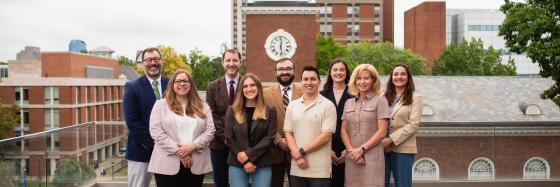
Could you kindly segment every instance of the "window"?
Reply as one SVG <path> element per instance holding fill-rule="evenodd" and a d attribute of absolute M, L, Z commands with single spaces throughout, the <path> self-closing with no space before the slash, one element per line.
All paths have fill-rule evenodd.
<path fill-rule="evenodd" d="M 76 104 L 79 104 L 81 101 L 80 102 L 81 98 L 81 92 L 80 87 L 76 87 L 75 91 L 76 93 L 76 98 L 75 96 Z"/>
<path fill-rule="evenodd" d="M 526 179 L 532 180 L 545 179 L 550 179 L 550 167 L 547 161 L 544 159 L 540 157 L 533 157 L 529 159 L 526 161 L 523 172 L 523 178 Z"/>
<path fill-rule="evenodd" d="M 14 90 L 15 94 L 15 98 L 16 104 L 28 104 L 29 102 L 29 89 L 26 87 L 15 87 Z"/>
<path fill-rule="evenodd" d="M 353 8 L 353 13 L 355 18 L 361 17 L 359 15 L 360 9 L 359 5 L 356 4 Z"/>
<path fill-rule="evenodd" d="M 360 26 L 358 22 L 355 22 L 353 26 L 353 31 L 355 36 L 358 36 L 360 32 Z"/>
<path fill-rule="evenodd" d="M 468 179 L 471 180 L 493 180 L 494 178 L 494 166 L 493 162 L 489 159 L 485 157 L 480 157 L 475 159 L 469 164 L 468 175 Z"/>
<path fill-rule="evenodd" d="M 23 121 L 24 128 L 28 128 L 29 126 L 29 110 L 27 109 L 21 109 L 21 112 L 20 117 L 22 121 L 23 119 L 22 123 Z"/>
<path fill-rule="evenodd" d="M 353 5 L 352 4 L 348 4 L 347 7 L 347 17 L 352 17 L 353 15 Z"/>
<path fill-rule="evenodd" d="M 45 109 L 44 112 L 44 119 L 45 129 L 55 129 L 60 127 L 60 118 L 59 113 L 60 115 L 59 109 Z"/>
<path fill-rule="evenodd" d="M 44 88 L 44 103 L 47 105 L 59 104 L 59 91 L 58 87 L 48 86 Z"/>
<path fill-rule="evenodd" d="M 430 158 L 420 158 L 414 163 L 413 168 L 413 180 L 439 180 L 439 167 L 435 161 L 436 160 L 434 160 Z"/>

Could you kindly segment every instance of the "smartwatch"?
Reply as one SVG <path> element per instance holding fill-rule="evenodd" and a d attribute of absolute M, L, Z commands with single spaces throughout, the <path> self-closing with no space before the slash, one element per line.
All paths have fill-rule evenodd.
<path fill-rule="evenodd" d="M 302 146 L 300 149 L 299 147 L 299 152 L 301 156 L 304 156 L 306 153 L 304 149 L 303 148 Z"/>

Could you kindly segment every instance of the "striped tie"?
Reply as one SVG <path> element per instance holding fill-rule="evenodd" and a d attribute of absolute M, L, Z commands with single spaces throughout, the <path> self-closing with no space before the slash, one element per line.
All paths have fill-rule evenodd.
<path fill-rule="evenodd" d="M 156 98 L 156 100 L 162 99 L 161 98 L 161 96 L 159 92 L 158 81 L 156 80 L 157 81 L 153 81 L 152 86 L 153 91 Z"/>
<path fill-rule="evenodd" d="M 288 93 L 287 93 L 289 89 L 290 91 L 290 87 L 286 87 L 284 88 L 283 89 L 283 97 L 282 95 L 283 101 L 283 103 L 285 110 L 288 105 L 289 103 Z"/>

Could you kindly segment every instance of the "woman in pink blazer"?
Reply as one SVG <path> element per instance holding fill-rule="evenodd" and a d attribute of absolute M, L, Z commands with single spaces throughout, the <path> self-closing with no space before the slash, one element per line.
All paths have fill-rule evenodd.
<path fill-rule="evenodd" d="M 156 101 L 153 107 L 150 118 L 150 133 L 155 142 L 154 149 L 149 164 L 148 171 L 154 173 L 157 186 L 202 186 L 204 174 L 212 171 L 208 145 L 211 141 L 215 130 L 210 109 L 208 105 L 201 100 L 191 76 L 184 70 L 180 69 L 174 72 L 169 82 L 163 99 Z"/>

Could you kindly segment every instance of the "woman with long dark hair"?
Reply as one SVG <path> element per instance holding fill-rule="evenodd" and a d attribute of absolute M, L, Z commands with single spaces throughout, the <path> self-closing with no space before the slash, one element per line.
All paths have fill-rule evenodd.
<path fill-rule="evenodd" d="M 394 179 L 395 187 L 412 187 L 412 168 L 415 154 L 417 153 L 416 140 L 416 132 L 420 124 L 422 109 L 422 99 L 419 95 L 415 93 L 415 88 L 411 73 L 408 67 L 403 64 L 397 64 L 392 70 L 387 84 L 386 91 L 384 95 L 388 102 L 389 106 L 389 112 L 391 115 L 390 126 L 388 136 L 382 140 L 385 151 L 385 186 L 389 187 L 389 180 L 392 173 Z"/>
<path fill-rule="evenodd" d="M 326 98 L 328 99 L 335 105 L 337 113 L 337 119 L 336 130 L 332 138 L 331 151 L 332 149 L 331 158 L 332 164 L 331 187 L 344 187 L 344 172 L 345 162 L 344 158 L 346 153 L 344 145 L 342 142 L 340 131 L 342 122 L 341 118 L 345 104 L 347 99 L 353 97 L 348 93 L 348 89 L 347 85 L 350 78 L 350 71 L 344 59 L 340 58 L 335 58 L 329 65 L 327 80 L 320 93 Z"/>
<path fill-rule="evenodd" d="M 269 187 L 271 182 L 272 171 L 271 167 L 272 163 L 272 156 L 271 149 L 276 133 L 276 111 L 274 107 L 265 105 L 262 85 L 259 79 L 253 73 L 248 73 L 241 78 L 234 102 L 228 109 L 226 113 L 224 135 L 227 144 L 230 148 L 230 152 L 227 163 L 229 164 L 229 178 L 231 187 L 248 187 L 250 178 L 253 187 Z"/>

